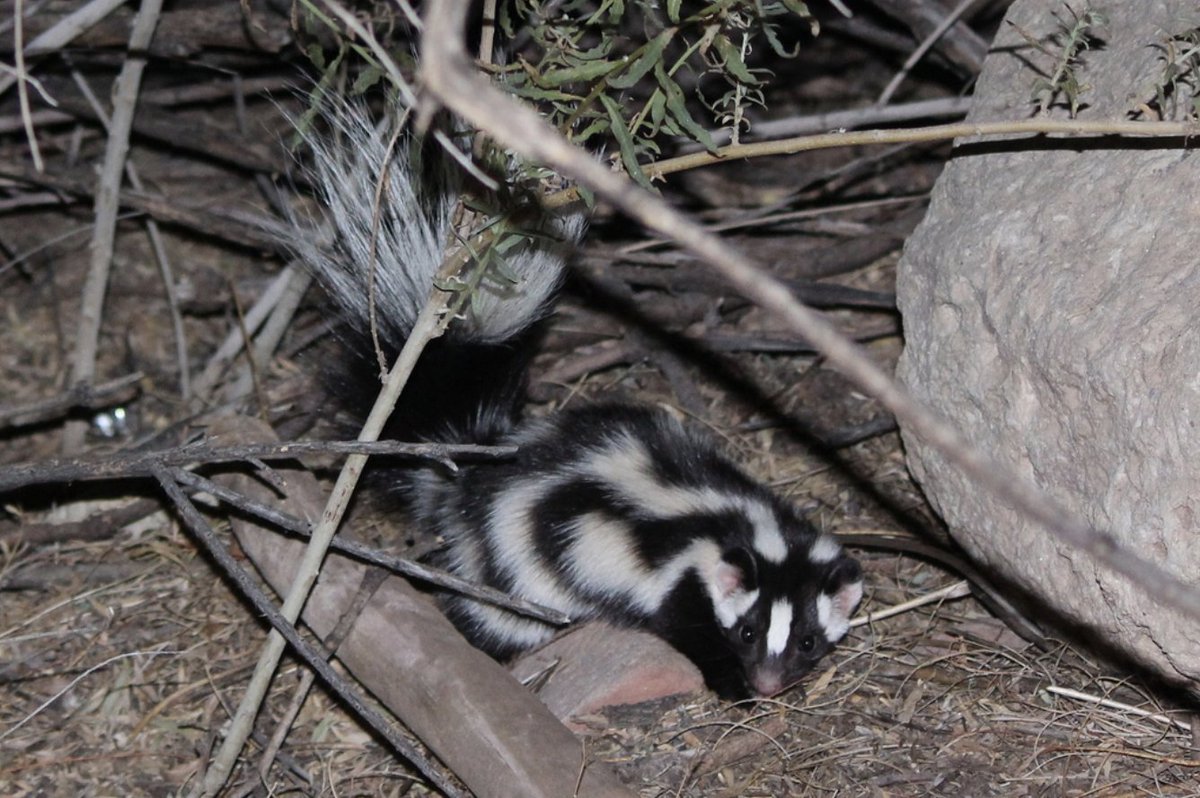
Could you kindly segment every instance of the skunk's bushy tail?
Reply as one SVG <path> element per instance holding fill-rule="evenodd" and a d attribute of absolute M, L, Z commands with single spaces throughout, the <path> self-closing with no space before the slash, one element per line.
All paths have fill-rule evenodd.
<path fill-rule="evenodd" d="M 453 235 L 452 220 L 461 181 L 448 156 L 429 145 L 421 158 L 411 136 L 394 137 L 387 125 L 376 125 L 362 104 L 328 101 L 321 112 L 325 130 L 301 132 L 312 159 L 307 173 L 324 210 L 321 234 L 333 243 L 328 247 L 313 246 L 314 234 L 297 226 L 291 249 L 307 265 L 333 301 L 346 330 L 343 335 L 347 361 L 337 367 L 339 402 L 356 416 L 364 416 L 379 389 L 377 360 L 371 333 L 372 315 L 384 356 L 390 364 L 413 328 Z M 540 221 L 535 232 L 504 253 L 505 278 L 481 281 L 461 318 L 453 320 L 445 337 L 428 346 L 385 433 L 395 438 L 492 442 L 508 431 L 516 421 L 525 383 L 532 341 L 560 286 L 566 252 L 580 237 L 584 223 L 580 213 Z"/>

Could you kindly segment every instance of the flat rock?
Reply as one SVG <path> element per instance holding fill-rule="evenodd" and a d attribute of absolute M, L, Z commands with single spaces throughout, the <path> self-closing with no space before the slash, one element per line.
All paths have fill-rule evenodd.
<path fill-rule="evenodd" d="M 1200 585 L 1200 498 L 1200 337 L 1196 331 L 1200 308 L 1200 155 L 1179 140 L 1022 138 L 1001 142 L 961 142 L 934 190 L 927 217 L 908 242 L 899 266 L 898 293 L 907 342 L 897 373 L 915 395 L 947 417 L 987 454 L 1040 486 L 1092 525 L 1112 533 L 1125 547 Z M 964 548 L 1106 642 L 1175 683 L 1200 688 L 1200 622 L 1158 606 L 1136 586 L 1091 562 L 977 487 L 907 431 L 904 436 L 911 470 Z M 1141 0 L 1135 3 L 1092 3 L 1108 17 L 1077 67 L 1081 120 L 1145 119 L 1164 71 L 1165 39 L 1200 25 L 1200 8 L 1193 3 Z M 1019 0 L 1012 5 L 977 83 L 971 121 L 1028 119 L 1037 109 L 1029 100 L 1038 80 L 1053 72 L 1054 59 L 1027 44 L 1020 30 L 1043 42 L 1074 23 L 1061 0 Z M 1180 87 L 1179 107 L 1161 110 L 1182 120 L 1190 104 L 1187 87 Z M 1048 116 L 1069 116 L 1061 96 Z"/>
<path fill-rule="evenodd" d="M 636 704 L 670 696 L 696 692 L 704 689 L 704 680 L 695 665 L 663 641 L 648 633 L 618 628 L 602 623 L 589 623 L 571 630 L 542 647 L 519 658 L 511 667 L 511 672 L 520 681 L 531 684 L 539 697 L 555 716 L 572 726 L 570 719 L 594 714 L 607 707 L 626 704 Z"/>

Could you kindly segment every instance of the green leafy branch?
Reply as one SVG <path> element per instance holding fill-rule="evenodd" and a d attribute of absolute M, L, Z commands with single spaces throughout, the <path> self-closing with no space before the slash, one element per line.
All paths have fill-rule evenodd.
<path fill-rule="evenodd" d="M 1030 101 L 1038 103 L 1038 116 L 1046 116 L 1051 105 L 1060 97 L 1065 98 L 1069 108 L 1070 118 L 1076 118 L 1080 105 L 1080 96 L 1091 87 L 1080 83 L 1077 72 L 1081 64 L 1080 54 L 1098 40 L 1092 28 L 1107 24 L 1107 17 L 1089 7 L 1081 13 L 1076 12 L 1068 6 L 1067 10 L 1073 19 L 1070 24 L 1055 15 L 1060 23 L 1060 30 L 1041 40 L 1037 39 L 1014 23 L 1010 23 L 1030 45 L 1054 60 L 1054 65 L 1048 76 L 1035 81 Z"/>
<path fill-rule="evenodd" d="M 1159 47 L 1163 52 L 1161 59 L 1164 63 L 1163 72 L 1155 86 L 1155 103 L 1158 118 L 1175 117 L 1182 96 L 1189 107 L 1187 113 L 1189 119 L 1200 119 L 1200 28 L 1192 28 L 1186 32 L 1168 37 Z"/>
<path fill-rule="evenodd" d="M 705 102 L 719 121 L 738 129 L 745 125 L 744 108 L 749 103 L 763 104 L 762 87 L 769 72 L 750 68 L 746 58 L 759 36 L 781 57 L 795 57 L 797 50 L 787 51 L 780 37 L 781 24 L 787 17 L 806 20 L 815 34 L 817 27 L 807 6 L 797 0 L 764 3 L 760 0 L 716 0 L 685 16 L 681 0 L 669 0 L 663 7 L 644 0 L 602 0 L 596 5 L 583 0 L 556 5 L 553 0 L 518 0 L 500 13 L 499 22 L 506 34 L 516 37 L 518 30 L 525 30 L 537 55 L 521 57 L 518 62 L 496 70 L 501 81 L 513 94 L 540 105 L 550 121 L 574 142 L 600 150 L 613 143 L 624 169 L 643 186 L 651 185 L 640 164 L 661 153 L 657 141 L 662 135 L 690 138 L 711 151 L 715 143 L 688 107 L 688 94 L 679 79 L 681 71 L 718 75 L 727 89 L 719 99 Z M 645 41 L 638 45 L 628 31 L 639 26 Z"/>

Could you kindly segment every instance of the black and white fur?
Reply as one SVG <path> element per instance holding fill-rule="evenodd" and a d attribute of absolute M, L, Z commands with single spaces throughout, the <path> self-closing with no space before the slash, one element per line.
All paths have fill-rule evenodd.
<path fill-rule="evenodd" d="M 563 264 L 560 241 L 573 242 L 582 234 L 582 218 L 576 215 L 548 222 L 537 245 L 505 257 L 519 284 L 485 284 L 468 317 L 450 326 L 451 337 L 426 354 L 427 377 L 447 379 L 401 407 L 396 428 L 440 440 L 516 443 L 520 452 L 509 462 L 468 466 L 452 477 L 432 468 L 398 476 L 416 520 L 445 538 L 441 563 L 460 575 L 564 612 L 575 620 L 598 619 L 652 631 L 697 663 L 710 686 L 727 698 L 775 694 L 801 677 L 847 632 L 849 617 L 863 595 L 859 563 L 719 451 L 713 440 L 659 408 L 620 404 L 570 408 L 545 419 L 521 421 L 519 411 L 528 356 L 528 330 L 544 315 L 558 288 Z M 441 261 L 454 196 L 445 177 L 434 180 L 439 189 L 427 192 L 406 158 L 387 159 L 387 139 L 358 108 L 342 107 L 329 112 L 335 134 L 309 140 L 315 154 L 314 177 L 339 243 L 332 253 L 296 245 L 352 326 L 362 333 L 367 325 L 368 264 L 374 251 L 375 300 L 383 342 L 394 353 L 407 335 Z M 473 643 L 500 658 L 544 643 L 556 631 L 546 624 L 459 596 L 445 598 L 446 613 Z M 377 180 L 386 163 L 388 175 L 377 245 L 371 246 Z"/>

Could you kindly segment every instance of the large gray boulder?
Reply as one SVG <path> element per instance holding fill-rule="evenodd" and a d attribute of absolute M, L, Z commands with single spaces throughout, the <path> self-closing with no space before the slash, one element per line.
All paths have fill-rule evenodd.
<path fill-rule="evenodd" d="M 918 397 L 951 419 L 978 446 L 1129 547 L 1200 587 L 1200 186 L 1200 154 L 1177 141 L 1027 139 L 1019 142 L 961 145 L 936 185 L 927 217 L 906 245 L 898 276 L 898 296 L 907 337 L 898 375 Z M 1200 623 L 1160 607 L 1127 580 L 1097 566 L 971 483 L 912 435 L 905 435 L 910 468 L 958 540 L 974 555 L 1115 647 L 1176 682 L 1200 688 Z M 1200 26 L 1200 6 L 1193 2 L 1094 0 L 1091 5 L 1109 19 L 1098 31 L 1105 43 L 1082 53 L 1079 119 L 1128 120 L 1140 103 L 1151 103 L 1164 68 L 1165 38 Z M 972 121 L 1029 118 L 1037 68 L 1051 73 L 1054 60 L 1026 44 L 1018 29 L 1040 39 L 1074 22 L 1060 0 L 1019 0 L 1011 7 L 978 81 Z M 1066 107 L 1055 106 L 1049 115 L 1066 118 Z M 1191 88 L 1179 86 L 1184 106 Z"/>

